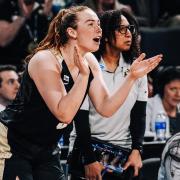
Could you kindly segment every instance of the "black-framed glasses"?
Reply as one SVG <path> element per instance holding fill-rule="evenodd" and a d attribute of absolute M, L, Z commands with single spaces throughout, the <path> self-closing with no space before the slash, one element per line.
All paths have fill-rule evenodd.
<path fill-rule="evenodd" d="M 126 26 L 124 25 L 120 25 L 116 28 L 118 32 L 119 31 L 121 34 L 126 34 L 127 32 L 128 29 L 131 33 L 131 34 L 135 34 L 136 33 L 136 29 L 134 25 L 130 25 Z"/>

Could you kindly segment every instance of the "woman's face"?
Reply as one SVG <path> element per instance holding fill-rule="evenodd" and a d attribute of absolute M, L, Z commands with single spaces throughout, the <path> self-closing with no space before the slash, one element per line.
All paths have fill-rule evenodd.
<path fill-rule="evenodd" d="M 77 30 L 77 43 L 79 47 L 83 53 L 89 52 L 93 52 L 98 50 L 100 44 L 100 40 L 102 35 L 102 30 L 101 30 L 99 18 L 97 16 L 95 12 L 90 9 L 87 9 L 83 11 L 78 13 L 78 18 L 77 27 L 76 32 Z"/>
<path fill-rule="evenodd" d="M 177 106 L 178 103 L 180 103 L 180 80 L 174 80 L 169 83 L 165 85 L 164 89 L 164 93 L 163 100 L 167 103 L 172 106 Z"/>
<path fill-rule="evenodd" d="M 117 40 L 113 42 L 114 47 L 121 51 L 128 51 L 130 49 L 132 42 L 132 34 L 128 27 L 129 27 L 130 24 L 129 23 L 127 19 L 123 16 L 121 16 L 121 24 L 120 22 L 119 27 L 115 32 L 115 40 Z"/>

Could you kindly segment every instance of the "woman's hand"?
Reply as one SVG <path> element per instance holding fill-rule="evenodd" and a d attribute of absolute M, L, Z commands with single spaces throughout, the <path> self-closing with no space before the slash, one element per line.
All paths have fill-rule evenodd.
<path fill-rule="evenodd" d="M 79 73 L 85 76 L 89 75 L 90 71 L 88 63 L 86 59 L 82 57 L 82 55 L 80 54 L 78 46 L 75 46 L 74 49 L 74 60 L 75 64 L 78 68 L 79 69 Z"/>
<path fill-rule="evenodd" d="M 91 180 L 102 180 L 101 173 L 101 172 L 104 168 L 104 166 L 98 162 L 93 162 L 93 163 L 86 165 L 85 166 L 85 175 L 86 179 Z"/>
<path fill-rule="evenodd" d="M 138 176 L 139 175 L 139 171 L 142 167 L 142 161 L 141 156 L 139 152 L 139 151 L 134 149 L 134 151 L 133 149 L 127 161 L 124 166 L 124 170 L 125 170 L 130 167 L 133 167 L 134 169 L 134 176 Z"/>
<path fill-rule="evenodd" d="M 159 63 L 162 59 L 162 54 L 154 56 L 148 59 L 143 59 L 145 58 L 145 54 L 143 52 L 132 64 L 130 70 L 130 76 L 134 79 L 136 79 L 142 77 L 154 69 Z"/>

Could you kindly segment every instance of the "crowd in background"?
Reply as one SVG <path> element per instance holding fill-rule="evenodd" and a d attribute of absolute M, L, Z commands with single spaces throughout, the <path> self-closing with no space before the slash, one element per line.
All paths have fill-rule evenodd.
<path fill-rule="evenodd" d="M 154 121 L 156 116 L 159 111 L 164 112 L 168 118 L 167 125 L 166 136 L 169 137 L 180 131 L 179 115 L 180 111 L 180 70 L 177 51 L 179 52 L 178 47 L 178 37 L 173 38 L 173 33 L 174 31 L 180 33 L 180 2 L 177 0 L 170 1 L 158 0 L 137 0 L 135 1 L 127 0 L 50 0 L 0 0 L 0 83 L 0 105 L 2 109 L 10 103 L 16 96 L 5 94 L 9 91 L 3 87 L 3 82 L 7 81 L 7 86 L 12 86 L 13 90 L 13 93 L 17 93 L 19 86 L 17 75 L 18 75 L 20 79 L 25 66 L 25 59 L 37 46 L 46 35 L 50 21 L 53 19 L 60 9 L 69 7 L 73 5 L 85 5 L 91 8 L 98 14 L 110 10 L 124 9 L 135 16 L 139 25 L 138 43 L 141 45 L 142 52 L 144 50 L 147 55 L 152 55 L 151 52 L 166 54 L 170 54 L 171 56 L 165 55 L 164 59 L 158 67 L 148 75 L 148 98 L 146 112 L 146 129 L 145 136 L 155 132 L 154 125 Z M 157 49 L 151 49 L 154 47 L 149 47 L 148 45 L 151 40 L 147 38 L 149 31 L 155 31 L 160 32 L 168 30 L 168 38 L 164 32 L 164 37 L 160 36 L 158 43 L 162 46 Z M 73 126 L 69 126 L 66 130 L 67 131 L 64 137 L 64 145 L 69 145 L 69 136 Z M 8 75 L 9 71 L 13 77 L 11 79 Z M 155 42 L 150 44 L 155 47 L 156 46 Z M 166 39 L 166 43 L 161 43 L 165 39 Z M 170 44 L 166 46 L 170 41 L 173 45 Z M 3 75 L 3 71 L 8 73 Z M 170 27 L 173 30 L 169 30 Z"/>
<path fill-rule="evenodd" d="M 140 26 L 141 38 L 142 50 L 145 50 L 147 54 L 151 56 L 156 51 L 158 53 L 164 53 L 165 51 L 164 62 L 161 64 L 170 65 L 178 65 L 177 56 L 177 47 L 174 45 L 177 45 L 178 37 L 174 37 L 173 32 L 169 32 L 168 28 L 178 28 L 180 23 L 180 19 L 179 10 L 180 5 L 179 1 L 174 0 L 173 2 L 169 3 L 159 0 L 156 1 L 142 0 L 131 1 L 117 0 L 60 0 L 62 1 L 54 0 L 7 0 L 8 1 L 2 0 L 0 2 L 0 26 L 1 30 L 0 37 L 0 52 L 1 64 L 14 64 L 19 70 L 23 70 L 23 61 L 26 56 L 31 52 L 43 38 L 47 31 L 49 22 L 57 13 L 60 9 L 69 7 L 73 5 L 86 5 L 94 10 L 95 12 L 100 13 L 107 10 L 118 9 L 125 9 L 130 12 L 134 14 L 137 19 Z M 152 31 L 158 34 L 159 30 L 158 27 L 163 29 L 159 31 L 168 32 L 170 38 L 166 38 L 167 34 L 161 35 L 157 35 L 153 50 L 153 42 L 151 42 L 150 34 L 147 34 Z M 172 50 L 168 50 L 168 40 L 171 46 L 172 46 Z M 171 52 L 166 54 L 166 49 Z M 146 34 L 150 36 L 146 39 Z M 156 44 L 161 47 L 156 48 Z M 153 27 L 156 30 L 152 30 Z"/>

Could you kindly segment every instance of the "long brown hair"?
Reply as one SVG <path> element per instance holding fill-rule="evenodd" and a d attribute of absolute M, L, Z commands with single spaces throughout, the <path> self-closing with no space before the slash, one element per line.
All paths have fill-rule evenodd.
<path fill-rule="evenodd" d="M 28 56 L 27 57 L 25 61 L 27 62 L 31 59 L 34 54 L 41 50 L 54 48 L 55 50 L 59 51 L 60 47 L 66 44 L 69 38 L 67 33 L 66 31 L 68 27 L 71 27 L 75 29 L 77 28 L 77 13 L 78 13 L 87 9 L 90 9 L 86 6 L 72 6 L 71 8 L 65 9 L 60 10 L 58 14 L 54 17 L 49 26 L 48 32 L 45 38 L 41 41 L 36 49 Z"/>

